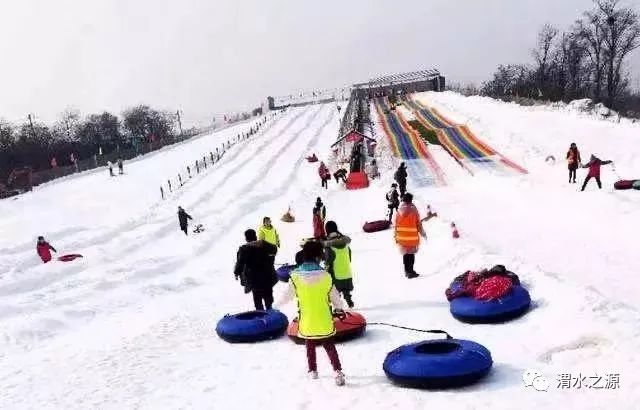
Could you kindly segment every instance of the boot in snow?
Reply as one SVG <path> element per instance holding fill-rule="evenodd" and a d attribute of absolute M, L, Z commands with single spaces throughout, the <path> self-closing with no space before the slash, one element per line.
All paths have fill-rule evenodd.
<path fill-rule="evenodd" d="M 418 274 L 414 271 L 413 271 L 405 274 L 408 279 L 411 279 L 419 277 L 420 275 Z"/>
<path fill-rule="evenodd" d="M 335 381 L 337 386 L 344 386 L 345 384 L 345 378 L 344 374 L 340 371 L 337 371 L 336 374 Z"/>
<path fill-rule="evenodd" d="M 316 371 L 309 371 L 308 374 L 309 377 L 314 380 L 317 379 L 318 379 L 318 372 Z"/>

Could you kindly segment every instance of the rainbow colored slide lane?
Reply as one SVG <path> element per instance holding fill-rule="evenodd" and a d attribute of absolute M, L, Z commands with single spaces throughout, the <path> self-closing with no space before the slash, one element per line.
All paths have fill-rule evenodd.
<path fill-rule="evenodd" d="M 390 110 L 388 102 L 385 98 L 380 98 L 375 101 L 376 109 L 380 119 L 384 130 L 394 151 L 395 156 L 403 159 L 411 176 L 411 182 L 421 187 L 428 186 L 443 186 L 447 184 L 443 172 L 432 156 L 429 152 L 426 144 L 422 139 L 417 131 L 413 130 L 401 115 L 394 110 Z M 390 113 L 385 115 L 385 110 Z"/>
<path fill-rule="evenodd" d="M 465 163 L 469 163 L 494 170 L 502 170 L 525 174 L 529 172 L 527 170 L 508 159 L 480 140 L 471 132 L 467 126 L 456 124 L 450 121 L 433 108 L 429 108 L 414 100 L 404 100 L 404 104 L 414 110 L 416 117 L 426 128 L 434 130 L 437 134 L 440 142 L 447 151 L 464 167 L 472 173 Z"/>

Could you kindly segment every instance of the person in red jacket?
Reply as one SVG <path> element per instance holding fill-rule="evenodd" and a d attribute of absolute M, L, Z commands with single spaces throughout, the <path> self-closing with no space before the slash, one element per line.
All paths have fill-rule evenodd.
<path fill-rule="evenodd" d="M 328 182 L 331 178 L 331 174 L 329 170 L 324 163 L 325 162 L 321 162 L 318 171 L 322 183 L 322 187 L 328 189 Z"/>
<path fill-rule="evenodd" d="M 589 170 L 588 174 L 583 183 L 581 191 L 585 190 L 587 184 L 591 178 L 595 178 L 600 190 L 602 187 L 600 176 L 600 171 L 601 165 L 607 165 L 612 163 L 612 160 L 603 161 L 598 158 L 594 155 L 591 155 L 590 161 L 585 165 L 584 164 L 583 168 L 588 168 Z"/>
<path fill-rule="evenodd" d="M 326 239 L 326 234 L 324 224 L 324 220 L 322 214 L 322 208 L 315 206 L 313 209 L 313 235 L 314 239 L 318 240 L 322 240 Z"/>
<path fill-rule="evenodd" d="M 57 250 L 46 241 L 45 241 L 44 237 L 40 236 L 39 235 L 36 249 L 38 254 L 44 263 L 48 263 L 52 259 L 51 250 L 57 253 Z"/>

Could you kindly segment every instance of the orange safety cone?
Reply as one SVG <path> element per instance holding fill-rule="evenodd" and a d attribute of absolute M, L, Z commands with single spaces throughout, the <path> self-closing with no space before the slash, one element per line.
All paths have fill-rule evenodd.
<path fill-rule="evenodd" d="M 460 236 L 456 226 L 454 222 L 451 223 L 452 232 L 452 236 L 455 240 L 456 239 L 460 238 Z"/>

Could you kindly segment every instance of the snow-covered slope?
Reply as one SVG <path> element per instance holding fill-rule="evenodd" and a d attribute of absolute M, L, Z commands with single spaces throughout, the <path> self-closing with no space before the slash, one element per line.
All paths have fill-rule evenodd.
<path fill-rule="evenodd" d="M 370 235 L 361 231 L 363 222 L 385 217 L 384 193 L 393 178 L 387 138 L 379 138 L 382 178 L 363 191 L 347 191 L 332 182 L 328 190 L 321 189 L 316 165 L 303 158 L 312 151 L 325 160 L 340 126 L 335 103 L 290 110 L 251 141 L 234 146 L 216 167 L 199 176 L 164 202 L 157 198 L 157 183 L 183 162 L 177 161 L 168 169 L 151 158 L 132 164 L 123 178 L 93 175 L 49 186 L 17 201 L 1 202 L 0 342 L 0 402 L 3 408 L 198 409 L 351 409 L 423 408 L 476 409 L 632 408 L 640 397 L 637 352 L 638 324 L 635 249 L 626 243 L 638 218 L 636 198 L 605 190 L 580 193 L 564 182 L 564 166 L 535 165 L 538 157 L 547 155 L 550 135 L 531 133 L 522 123 L 536 124 L 538 114 L 488 101 L 480 103 L 452 95 L 426 95 L 424 101 L 461 122 L 475 118 L 469 125 L 488 143 L 533 170 L 530 175 L 513 177 L 454 175 L 452 186 L 414 190 L 421 211 L 430 203 L 441 216 L 426 223 L 428 237 L 416 259 L 420 279 L 406 280 L 391 231 Z M 256 228 L 263 216 L 272 216 L 284 244 L 275 262 L 291 262 L 301 239 L 312 234 L 311 211 L 317 195 L 323 198 L 329 215 L 352 240 L 356 308 L 371 322 L 385 322 L 426 329 L 445 329 L 454 336 L 479 342 L 491 349 L 495 363 L 492 374 L 479 385 L 455 391 L 427 392 L 396 388 L 385 377 L 381 367 L 386 353 L 400 345 L 434 336 L 372 325 L 362 339 L 338 346 L 348 385 L 342 389 L 335 386 L 324 352 L 319 351 L 320 381 L 307 379 L 304 349 L 285 338 L 255 345 L 230 345 L 214 334 L 215 323 L 225 314 L 250 310 L 252 302 L 232 276 L 235 253 L 247 228 Z M 534 297 L 534 308 L 525 317 L 507 324 L 489 326 L 460 324 L 451 317 L 443 292 L 453 277 L 465 271 L 500 263 L 518 273 Z M 558 373 L 587 376 L 620 373 L 620 389 L 556 389 Z M 34 251 L 33 235 L 46 234 L 60 250 L 85 253 L 85 260 L 69 264 L 40 264 Z M 176 206 L 182 205 L 207 231 L 186 237 L 177 229 Z M 548 393 L 523 386 L 523 370 L 538 369 L 552 380 Z M 278 220 L 290 205 L 297 223 L 285 224 Z M 448 222 L 457 221 L 463 238 L 452 240 Z M 184 144 L 188 161 L 205 147 Z M 292 303 L 283 310 L 291 320 L 296 314 Z M 575 118 L 574 130 L 589 120 Z M 492 134 L 492 127 L 514 131 Z M 615 144 L 622 153 L 626 140 Z M 285 288 L 277 284 L 276 295 Z"/>

